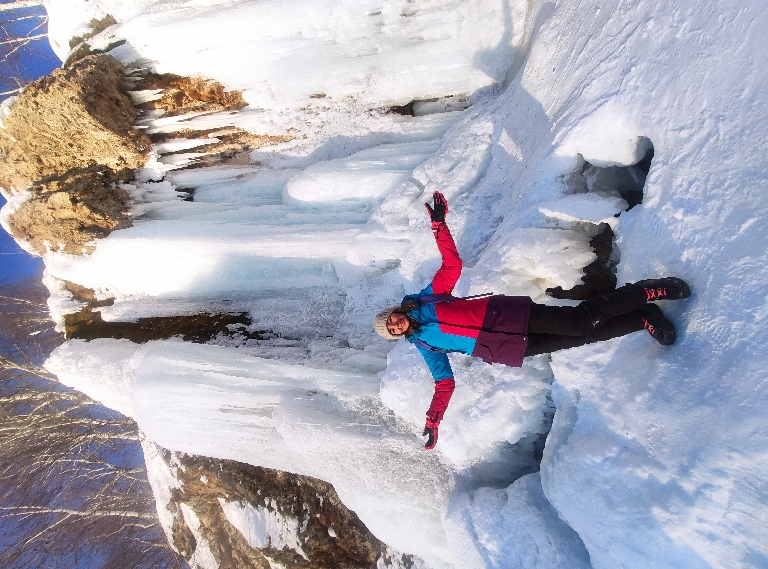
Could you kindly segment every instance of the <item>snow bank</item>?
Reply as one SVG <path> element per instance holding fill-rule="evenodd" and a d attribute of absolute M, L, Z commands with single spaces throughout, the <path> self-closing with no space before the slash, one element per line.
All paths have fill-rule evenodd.
<path fill-rule="evenodd" d="M 766 211 L 766 172 L 765 90 L 756 86 L 754 67 L 766 63 L 766 51 L 754 30 L 766 20 L 766 14 L 736 1 L 721 5 L 639 5 L 561 6 L 543 27 L 521 85 L 532 91 L 550 116 L 563 150 L 579 152 L 593 163 L 623 164 L 628 158 L 625 141 L 647 136 L 655 151 L 642 205 L 619 217 L 620 283 L 651 275 L 675 274 L 691 281 L 695 296 L 688 302 L 663 305 L 678 326 L 678 344 L 670 349 L 648 345 L 640 335 L 603 345 L 553 355 L 558 410 L 542 464 L 542 480 L 546 494 L 560 514 L 583 539 L 594 567 L 702 567 L 763 566 L 766 558 L 765 505 L 767 487 L 758 472 L 765 469 L 764 406 L 766 347 L 761 316 L 768 284 L 761 269 L 748 275 L 749 267 L 765 267 L 765 255 L 753 211 Z M 556 89 L 532 70 L 544 59 L 559 77 Z"/>
<path fill-rule="evenodd" d="M 552 376 L 545 358 L 534 358 L 519 370 L 511 370 L 500 365 L 490 366 L 464 355 L 451 355 L 452 366 L 459 377 L 447 417 L 451 418 L 441 426 L 439 433 L 440 453 L 456 468 L 478 471 L 483 470 L 490 480 L 505 480 L 508 472 L 517 467 L 520 457 L 510 452 L 510 446 L 527 435 L 545 432 L 543 413 Z M 389 355 L 387 369 L 381 381 L 381 399 L 384 404 L 414 425 L 422 424 L 433 394 L 431 387 L 432 379 L 419 354 L 407 344 L 397 344 Z"/>

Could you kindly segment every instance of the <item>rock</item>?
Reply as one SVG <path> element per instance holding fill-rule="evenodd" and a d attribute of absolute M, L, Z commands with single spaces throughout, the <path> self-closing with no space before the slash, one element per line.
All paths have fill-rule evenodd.
<path fill-rule="evenodd" d="M 122 65 L 112 57 L 105 55 L 87 56 L 68 69 L 59 69 L 29 85 L 17 99 L 4 123 L 5 128 L 0 130 L 0 185 L 10 194 L 26 189 L 32 184 L 48 177 L 60 177 L 70 170 L 99 166 L 113 171 L 118 178 L 127 179 L 131 171 L 143 165 L 148 158 L 151 145 L 145 134 L 132 128 L 136 111 L 129 96 L 120 89 L 124 74 Z"/>
<path fill-rule="evenodd" d="M 95 55 L 84 58 L 68 69 L 60 69 L 30 84 L 15 102 L 0 131 L 0 184 L 8 196 L 30 188 L 32 196 L 9 217 L 8 223 L 14 238 L 27 242 L 36 253 L 43 255 L 47 245 L 76 255 L 89 251 L 87 243 L 95 238 L 104 237 L 113 230 L 131 226 L 127 194 L 115 188 L 116 182 L 131 179 L 134 169 L 141 167 L 148 160 L 151 144 L 145 134 L 133 128 L 135 110 L 131 98 L 120 89 L 124 74 L 122 65 L 109 55 Z"/>
<path fill-rule="evenodd" d="M 42 256 L 46 251 L 46 245 L 55 250 L 62 249 L 67 253 L 80 254 L 91 251 L 88 241 L 106 236 L 113 230 L 131 226 L 131 220 L 128 210 L 128 198 L 126 192 L 112 187 L 112 182 L 108 172 L 103 172 L 98 166 L 89 169 L 71 171 L 61 177 L 33 185 L 31 198 L 24 202 L 7 220 L 12 234 L 16 239 L 27 242 L 36 253 Z"/>
<path fill-rule="evenodd" d="M 215 81 L 199 77 L 185 77 L 172 74 L 165 74 L 145 73 L 136 84 L 136 90 L 162 90 L 162 96 L 158 99 L 138 105 L 143 109 L 162 109 L 167 117 L 202 112 L 216 112 L 226 110 L 234 111 L 244 108 L 247 104 L 242 97 L 242 91 L 226 91 L 223 85 Z"/>
<path fill-rule="evenodd" d="M 389 567 L 414 568 L 414 558 L 390 549 L 370 532 L 355 514 L 344 506 L 331 485 L 318 479 L 241 463 L 168 451 L 153 444 L 148 444 L 161 455 L 175 482 L 170 493 L 170 501 L 160 506 L 165 508 L 174 520 L 166 530 L 173 547 L 189 561 L 198 546 L 205 545 L 220 569 L 267 569 L 278 566 L 291 569 L 372 569 Z M 263 547 L 253 547 L 228 519 L 222 505 L 227 503 L 261 512 L 274 522 L 281 519 L 295 521 L 296 535 L 284 535 L 286 543 L 300 544 L 301 553 L 284 544 L 269 543 Z M 194 514 L 195 526 L 193 534 L 183 513 L 184 509 Z M 252 527 L 254 534 L 270 533 L 267 527 Z M 279 532 L 279 526 L 267 523 L 271 532 Z"/>

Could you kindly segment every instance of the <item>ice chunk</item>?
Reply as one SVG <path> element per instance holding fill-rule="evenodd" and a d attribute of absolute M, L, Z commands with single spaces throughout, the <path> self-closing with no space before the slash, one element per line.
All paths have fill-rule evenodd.
<path fill-rule="evenodd" d="M 521 478 L 505 489 L 484 487 L 472 492 L 459 494 L 452 501 L 446 521 L 456 565 L 464 568 L 525 569 L 536 567 L 551 569 L 591 569 L 589 554 L 576 533 L 563 521 L 544 495 L 538 472 Z"/>
<path fill-rule="evenodd" d="M 438 564 L 450 562 L 442 520 L 454 483 L 454 476 L 434 454 L 425 453 L 413 426 L 396 419 L 379 403 L 379 379 L 373 374 L 336 372 L 248 356 L 235 349 L 170 341 L 148 343 L 140 347 L 125 341 L 103 340 L 94 343 L 70 342 L 53 355 L 48 365 L 65 381 L 109 404 L 119 401 L 125 412 L 133 412 L 141 430 L 152 440 L 166 448 L 249 463 L 314 476 L 332 483 L 345 504 L 366 520 L 369 530 L 399 550 L 410 551 Z M 115 371 L 104 375 L 104 363 L 111 358 L 117 363 L 107 369 Z M 135 363 L 130 369 L 123 366 L 126 360 Z M 59 364 L 62 359 L 80 364 Z M 390 523 L 397 515 L 398 525 Z"/>
<path fill-rule="evenodd" d="M 378 146 L 352 155 L 348 158 L 326 161 L 310 167 L 289 181 L 285 191 L 286 197 L 303 202 L 315 202 L 349 200 L 371 201 L 386 196 L 401 182 L 409 177 L 417 166 L 439 148 L 440 141 L 413 142 Z"/>
<path fill-rule="evenodd" d="M 555 201 L 543 203 L 540 207 L 540 211 L 546 215 L 552 218 L 570 222 L 578 221 L 589 222 L 596 224 L 605 223 L 615 226 L 617 216 L 626 209 L 628 205 L 626 201 L 619 197 L 602 195 L 595 193 L 581 193 L 569 195 Z"/>

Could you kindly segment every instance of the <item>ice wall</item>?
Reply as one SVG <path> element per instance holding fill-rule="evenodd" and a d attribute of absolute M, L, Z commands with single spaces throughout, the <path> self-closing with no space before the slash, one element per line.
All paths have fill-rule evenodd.
<path fill-rule="evenodd" d="M 243 0 L 181 6 L 156 0 L 126 3 L 107 1 L 61 0 L 48 3 L 52 46 L 64 60 L 70 37 L 83 32 L 91 18 L 100 19 L 109 14 L 121 24 L 100 34 L 92 44 L 102 48 L 122 38 L 128 42 L 113 52 L 125 63 L 135 59 L 150 60 L 158 71 L 187 75 L 199 74 L 217 79 L 231 89 L 245 89 L 245 97 L 253 107 L 274 108 L 295 107 L 313 96 L 327 96 L 336 99 L 352 98 L 367 105 L 405 104 L 416 99 L 424 100 L 449 95 L 469 95 L 504 80 L 523 38 L 527 3 L 501 0 L 418 0 L 340 2 L 333 0 L 247 2 Z"/>
<path fill-rule="evenodd" d="M 146 436 L 163 447 L 214 457 L 226 458 L 332 481 L 341 499 L 363 519 L 374 534 L 387 535 L 393 547 L 408 551 L 419 551 L 448 564 L 444 533 L 432 530 L 442 525 L 442 516 L 454 485 L 454 475 L 438 454 L 423 452 L 413 426 L 391 414 L 379 401 L 379 381 L 375 374 L 358 374 L 292 365 L 245 355 L 237 349 L 172 342 L 154 342 L 142 347 L 125 341 L 103 340 L 91 342 L 70 341 L 55 353 L 47 364 L 63 381 L 135 417 Z M 134 363 L 125 367 L 121 382 L 95 382 L 114 359 Z M 130 400 L 123 405 L 114 400 L 114 394 L 119 388 Z"/>

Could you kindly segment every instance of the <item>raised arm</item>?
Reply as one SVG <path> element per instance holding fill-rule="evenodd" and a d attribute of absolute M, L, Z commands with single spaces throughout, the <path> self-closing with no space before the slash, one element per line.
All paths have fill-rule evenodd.
<path fill-rule="evenodd" d="M 425 206 L 429 212 L 432 223 L 432 229 L 435 240 L 442 257 L 442 264 L 432 280 L 433 294 L 450 294 L 459 278 L 462 270 L 462 262 L 451 234 L 445 222 L 445 216 L 448 211 L 448 203 L 442 193 L 436 191 L 433 195 L 434 208 L 425 202 Z"/>
<path fill-rule="evenodd" d="M 431 217 L 433 235 L 442 257 L 442 264 L 432 280 L 432 293 L 438 295 L 451 293 L 460 276 L 462 268 L 462 262 L 451 234 L 445 222 L 445 216 L 448 211 L 448 203 L 441 192 L 433 192 L 433 199 L 434 206 L 424 203 Z M 419 348 L 426 361 L 435 380 L 433 397 L 429 408 L 426 414 L 425 426 L 422 435 L 428 437 L 424 449 L 431 449 L 436 446 L 438 438 L 438 428 L 447 408 L 455 387 L 455 383 L 452 370 L 447 355 Z"/>

